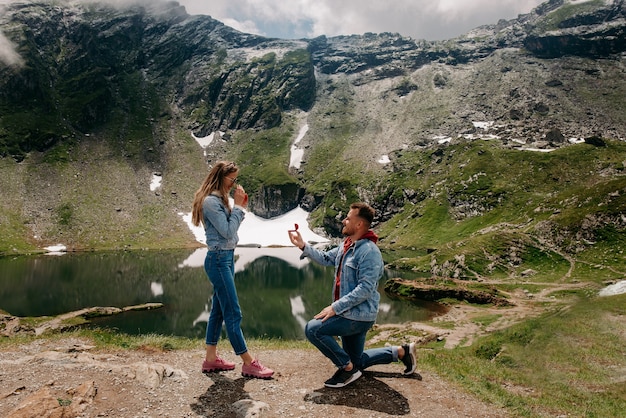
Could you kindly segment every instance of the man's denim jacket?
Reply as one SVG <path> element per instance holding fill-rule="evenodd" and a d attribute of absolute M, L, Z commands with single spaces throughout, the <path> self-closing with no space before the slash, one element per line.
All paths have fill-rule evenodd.
<path fill-rule="evenodd" d="M 348 319 L 359 321 L 375 321 L 379 307 L 380 295 L 377 289 L 379 281 L 383 274 L 384 265 L 380 251 L 376 244 L 368 239 L 360 239 L 349 247 L 343 260 L 340 285 L 339 299 L 333 302 L 332 306 L 336 314 Z M 316 249 L 306 244 L 301 257 L 308 257 L 312 260 L 324 266 L 335 266 L 335 278 L 343 252 L 343 244 L 326 252 Z"/>
<path fill-rule="evenodd" d="M 207 247 L 209 251 L 220 250 L 230 250 L 235 248 L 238 242 L 238 229 L 245 216 L 243 209 L 236 205 L 230 212 L 224 204 L 219 194 L 210 194 L 203 200 L 203 216 Z"/>

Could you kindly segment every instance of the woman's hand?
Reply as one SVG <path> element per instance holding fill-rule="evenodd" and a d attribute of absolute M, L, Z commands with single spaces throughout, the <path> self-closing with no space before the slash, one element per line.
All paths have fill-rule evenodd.
<path fill-rule="evenodd" d="M 234 204 L 238 206 L 240 206 L 246 208 L 248 203 L 248 196 L 245 191 L 243 187 L 241 185 L 237 185 L 236 189 L 234 191 L 233 196 Z"/>

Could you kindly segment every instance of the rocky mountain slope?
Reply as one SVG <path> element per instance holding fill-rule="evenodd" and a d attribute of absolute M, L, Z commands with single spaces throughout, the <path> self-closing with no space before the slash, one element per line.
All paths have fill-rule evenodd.
<path fill-rule="evenodd" d="M 408 281 L 389 281 L 394 294 L 409 298 L 450 289 L 433 297 L 447 297 L 466 289 L 504 297 L 513 307 L 487 309 L 460 301 L 440 323 L 448 344 L 471 344 L 475 335 L 493 334 L 465 350 L 443 354 L 428 347 L 426 362 L 460 384 L 472 382 L 480 393 L 508 393 L 494 401 L 520 413 L 595 413 L 609 417 L 623 398 L 623 296 L 598 298 L 599 289 L 626 278 L 626 18 L 623 0 L 549 0 L 525 16 L 480 27 L 456 39 L 434 42 L 388 33 L 292 40 L 269 39 L 236 31 L 207 16 L 191 16 L 175 1 L 138 0 L 129 6 L 71 0 L 17 0 L 0 6 L 0 257 L 14 257 L 62 242 L 70 251 L 198 246 L 182 218 L 210 163 L 227 157 L 241 164 L 240 180 L 251 195 L 251 211 L 269 218 L 300 205 L 309 211 L 317 232 L 339 237 L 339 224 L 350 202 L 364 199 L 377 209 L 376 228 L 388 266 L 411 270 L 423 287 L 420 295 Z M 327 394 L 302 396 L 311 389 L 309 375 L 285 403 L 281 384 L 292 388 L 299 364 L 282 364 L 270 358 L 269 363 L 281 371 L 270 407 L 296 414 L 306 409 L 315 416 L 354 411 L 389 411 L 389 405 L 357 405 Z M 444 385 L 432 372 L 426 372 L 423 391 L 393 377 L 387 384 L 408 398 L 398 413 L 424 409 L 423 397 L 440 394 L 426 409 L 442 416 L 468 409 L 505 414 Z M 0 401 L 7 413 L 34 398 L 66 403 L 74 398 L 55 384 L 51 391 L 35 392 L 37 385 L 22 388 L 23 374 L 11 372 Z M 128 404 L 116 405 L 117 396 L 87 397 L 91 409 L 105 414 L 153 407 L 152 399 L 124 396 Z M 194 383 L 179 399 L 181 405 L 204 413 L 210 409 Z M 419 329 L 405 324 L 373 338 L 417 336 Z M 6 352 L 27 362 L 43 346 L 38 342 L 21 353 Z M 189 352 L 165 357 L 192 370 Z M 256 389 L 247 387 L 240 398 L 255 398 Z M 229 414 L 236 399 L 217 406 Z M 161 389 L 180 393 L 180 388 L 166 382 Z M 540 318 L 514 327 L 527 314 Z M 384 399 L 388 390 L 373 394 L 372 399 Z M 276 358 L 296 358 L 277 351 Z M 44 376 L 30 368 L 25 375 Z M 151 350 L 136 357 L 155 356 Z M 105 376 L 93 367 L 94 377 Z"/>
<path fill-rule="evenodd" d="M 523 149 L 547 151 L 562 148 L 573 158 L 599 148 L 607 166 L 593 167 L 593 202 L 613 194 L 605 221 L 618 230 L 624 226 L 618 215 L 623 208 L 623 140 L 626 136 L 626 33 L 624 1 L 548 1 L 525 16 L 476 29 L 454 40 L 432 42 L 390 33 L 293 40 L 270 39 L 238 32 L 207 16 L 190 16 L 177 2 L 138 2 L 123 8 L 109 4 L 68 1 L 15 1 L 1 7 L 0 30 L 11 50 L 0 55 L 0 218 L 0 253 L 22 252 L 61 240 L 72 249 L 177 246 L 193 243 L 178 214 L 189 210 L 191 196 L 206 172 L 206 164 L 225 157 L 237 160 L 242 166 L 241 178 L 251 195 L 251 209 L 260 216 L 273 217 L 300 205 L 312 211 L 312 222 L 328 234 L 338 234 L 337 223 L 350 200 L 370 201 L 379 211 L 378 223 L 387 242 L 422 248 L 427 244 L 391 225 L 420 225 L 442 203 L 449 212 L 437 225 L 488 218 L 494 208 L 520 204 L 511 189 L 504 195 L 496 182 L 512 183 L 506 169 L 490 175 L 499 177 L 480 188 L 478 178 L 487 177 L 485 167 L 470 163 L 476 155 L 489 154 L 514 172 L 522 172 L 515 164 L 542 165 L 550 157 L 535 155 L 523 162 L 502 151 Z M 553 208 L 556 193 L 574 193 L 581 184 L 562 177 L 536 206 Z M 300 166 L 289 165 L 292 146 L 304 152 Z M 148 189 L 154 173 L 163 178 L 163 187 L 155 193 Z M 202 149 L 194 139 L 207 137 L 216 132 L 218 138 Z M 568 176 L 581 178 L 586 167 L 577 165 Z M 526 184 L 526 189 L 542 189 L 546 182 Z M 304 126 L 307 132 L 298 144 L 292 143 Z M 473 190 L 460 198 L 459 183 Z M 528 213 L 512 221 L 526 223 Z M 580 218 L 567 229 L 580 226 Z"/>

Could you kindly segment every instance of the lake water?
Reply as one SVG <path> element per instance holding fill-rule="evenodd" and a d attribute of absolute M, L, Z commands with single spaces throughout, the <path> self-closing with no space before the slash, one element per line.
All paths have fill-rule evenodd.
<path fill-rule="evenodd" d="M 0 258 L 0 309 L 16 316 L 38 316 L 55 315 L 95 306 L 123 307 L 151 302 L 163 302 L 164 308 L 147 311 L 135 311 L 94 320 L 97 325 L 112 328 L 130 334 L 154 333 L 199 338 L 203 338 L 208 317 L 212 287 L 202 267 L 206 249 L 186 250 L 76 253 Z M 235 279 L 244 317 L 242 327 L 246 336 L 288 339 L 304 339 L 303 327 L 305 323 L 330 302 L 333 270 L 298 258 L 301 252 L 296 248 L 236 248 L 236 274 Z M 397 323 L 426 320 L 446 311 L 441 305 L 426 302 L 419 304 L 389 298 L 382 289 L 384 281 L 389 277 L 401 277 L 397 273 L 388 271 L 381 282 L 381 304 L 378 323 Z"/>

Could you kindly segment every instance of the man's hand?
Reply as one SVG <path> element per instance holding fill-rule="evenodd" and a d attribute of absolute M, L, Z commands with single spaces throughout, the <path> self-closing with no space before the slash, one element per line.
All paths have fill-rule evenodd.
<path fill-rule="evenodd" d="M 332 305 L 330 305 L 326 307 L 316 315 L 314 317 L 315 319 L 319 319 L 323 322 L 327 319 L 328 319 L 336 315 L 336 313 L 333 308 Z"/>
<path fill-rule="evenodd" d="M 295 230 L 289 230 L 288 232 L 291 243 L 301 249 L 303 249 L 305 245 L 305 243 L 299 231 Z"/>

